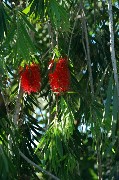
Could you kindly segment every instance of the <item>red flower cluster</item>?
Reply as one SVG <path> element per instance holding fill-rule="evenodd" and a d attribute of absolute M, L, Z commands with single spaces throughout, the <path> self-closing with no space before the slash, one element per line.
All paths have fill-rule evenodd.
<path fill-rule="evenodd" d="M 32 65 L 26 65 L 26 67 L 24 68 L 20 68 L 20 73 L 21 71 L 20 75 L 21 81 L 21 86 L 24 92 L 28 93 L 29 95 L 32 92 L 38 92 L 40 90 L 41 86 L 41 77 L 39 65 L 35 63 L 30 64 Z"/>
<path fill-rule="evenodd" d="M 59 95 L 64 92 L 67 92 L 69 90 L 70 82 L 70 74 L 68 66 L 68 60 L 65 58 L 60 58 L 56 63 L 55 60 L 51 60 L 49 64 L 49 71 L 50 69 L 49 76 L 49 80 L 50 86 L 53 92 L 57 93 Z"/>

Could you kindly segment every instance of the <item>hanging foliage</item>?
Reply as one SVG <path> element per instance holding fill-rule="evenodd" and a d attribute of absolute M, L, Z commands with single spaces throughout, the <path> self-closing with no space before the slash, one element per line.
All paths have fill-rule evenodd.
<path fill-rule="evenodd" d="M 72 180 L 79 179 L 86 180 L 119 179 L 119 175 L 118 171 L 119 167 L 118 159 L 119 155 L 119 125 L 118 118 L 119 112 L 118 108 L 119 104 L 118 74 L 119 64 L 119 25 L 118 21 L 119 17 L 119 2 L 110 0 L 106 1 L 86 0 L 87 1 L 71 0 L 64 0 L 60 1 L 56 0 L 29 0 L 25 1 L 21 0 L 0 0 L 0 161 L 0 180 L 13 179 L 41 179 Z"/>

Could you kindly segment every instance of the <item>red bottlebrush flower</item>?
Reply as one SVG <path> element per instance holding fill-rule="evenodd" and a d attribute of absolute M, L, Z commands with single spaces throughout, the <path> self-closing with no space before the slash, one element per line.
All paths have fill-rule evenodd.
<path fill-rule="evenodd" d="M 68 60 L 65 58 L 60 58 L 56 63 L 55 60 L 51 60 L 49 64 L 49 83 L 51 88 L 53 92 L 57 93 L 57 95 L 59 95 L 64 92 L 67 92 L 69 90 L 70 82 L 70 74 L 68 66 Z"/>
<path fill-rule="evenodd" d="M 29 95 L 32 92 L 38 92 L 40 90 L 41 86 L 41 78 L 40 69 L 38 64 L 33 63 L 30 65 L 26 65 L 26 67 L 24 69 L 20 67 L 20 73 L 21 71 L 20 75 L 21 81 L 21 86 L 24 92 L 28 93 Z"/>

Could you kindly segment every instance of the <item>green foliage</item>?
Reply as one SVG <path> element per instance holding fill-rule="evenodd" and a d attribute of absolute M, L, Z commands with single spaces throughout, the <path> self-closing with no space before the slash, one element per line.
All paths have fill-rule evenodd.
<path fill-rule="evenodd" d="M 1 26 L 0 31 L 0 41 L 2 41 L 4 37 L 4 32 L 7 36 L 7 27 L 6 22 L 7 24 L 6 20 L 7 21 L 6 13 L 4 9 L 4 7 L 2 3 L 0 3 L 0 28 Z"/>
<path fill-rule="evenodd" d="M 0 96 L 0 179 L 38 179 L 37 175 L 39 171 L 36 166 L 28 162 L 20 155 L 20 151 L 29 159 L 43 169 L 40 178 L 45 179 L 58 178 L 62 180 L 72 180 L 79 179 L 83 180 L 112 179 L 119 179 L 118 175 L 119 161 L 119 133 L 118 110 L 119 104 L 118 100 L 117 85 L 115 84 L 114 73 L 111 62 L 110 48 L 109 16 L 107 6 L 109 2 L 103 1 L 92 1 L 87 0 L 83 2 L 76 0 L 75 1 L 69 0 L 49 0 L 29 0 L 25 1 L 11 0 L 0 1 Z M 69 91 L 59 96 L 53 93 L 49 85 L 48 77 L 49 69 L 48 71 L 49 62 L 55 55 L 64 57 L 68 56 L 71 83 Z M 41 82 L 42 86 L 40 92 L 28 94 L 24 93 L 19 97 L 20 72 L 18 67 L 22 64 L 29 64 L 33 61 L 39 63 L 40 67 L 42 80 Z M 114 33 L 115 39 L 115 49 L 117 64 L 117 70 L 119 70 L 119 49 L 118 27 L 119 11 L 119 3 L 115 0 L 113 4 Z M 51 178 L 47 171 L 56 176 Z M 86 22 L 88 38 L 86 35 L 85 22 Z M 91 82 L 95 93 L 92 92 Z M 15 117 L 17 122 L 17 126 L 15 126 Z M 90 63 L 88 56 L 90 56 L 91 64 Z"/>

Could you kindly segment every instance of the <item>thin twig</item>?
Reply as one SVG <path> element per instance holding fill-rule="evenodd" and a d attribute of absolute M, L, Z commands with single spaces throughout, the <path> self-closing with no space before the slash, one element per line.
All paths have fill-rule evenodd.
<path fill-rule="evenodd" d="M 68 54 L 67 52 L 68 56 L 69 57 L 71 46 L 71 44 L 73 36 L 74 31 L 76 24 L 78 18 L 77 18 L 79 14 L 80 10 L 80 6 L 78 9 L 78 10 L 74 23 L 73 28 L 71 32 L 71 36 L 69 41 Z"/>
<path fill-rule="evenodd" d="M 60 180 L 60 179 L 49 172 L 43 169 L 38 165 L 36 164 L 27 157 L 19 150 L 19 153 L 21 156 L 23 158 L 30 164 L 39 170 L 43 172 L 52 178 L 56 180 Z"/>
<path fill-rule="evenodd" d="M 58 32 L 58 28 L 55 33 L 56 33 L 56 40 L 57 47 L 58 49 L 59 40 L 58 42 L 58 37 L 59 33 Z"/>
<path fill-rule="evenodd" d="M 52 48 L 49 48 L 41 58 L 40 61 L 42 61 Z"/>
<path fill-rule="evenodd" d="M 82 19 L 84 31 L 86 43 L 87 56 L 86 56 L 88 65 L 89 77 L 90 81 L 91 93 L 93 99 L 94 96 L 94 89 L 93 82 L 92 69 L 91 65 L 90 50 L 89 41 L 87 27 L 86 22 L 84 9 L 82 7 Z"/>
<path fill-rule="evenodd" d="M 48 23 L 48 31 L 51 37 L 51 47 L 53 50 L 54 46 L 54 36 L 52 31 L 52 27 L 50 21 Z"/>

